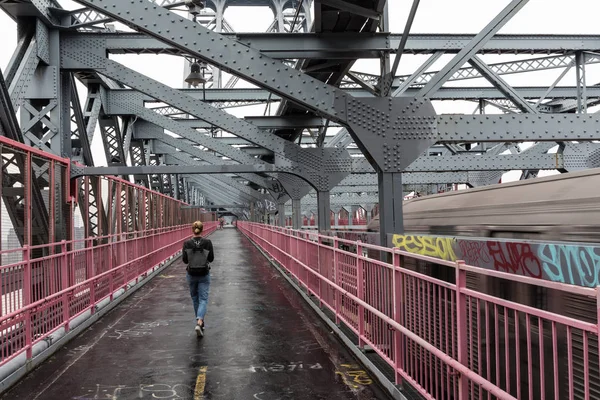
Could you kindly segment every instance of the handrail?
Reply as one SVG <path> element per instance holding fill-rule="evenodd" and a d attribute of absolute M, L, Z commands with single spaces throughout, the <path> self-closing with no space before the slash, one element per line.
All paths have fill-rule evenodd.
<path fill-rule="evenodd" d="M 254 223 L 238 222 L 237 227 L 318 300 L 318 304 L 330 310 L 337 323 L 343 323 L 358 336 L 359 348 L 368 345 L 395 370 L 396 383 L 407 382 L 426 398 L 441 398 L 473 399 L 486 398 L 486 394 L 501 399 L 521 398 L 521 385 L 528 385 L 530 398 L 550 398 L 550 392 L 555 391 L 553 398 L 573 398 L 574 387 L 581 387 L 585 397 L 590 395 L 590 376 L 595 362 L 591 357 L 599 346 L 600 315 L 589 315 L 595 323 L 493 296 L 476 287 L 467 287 L 467 273 L 551 289 L 586 299 L 600 311 L 600 288 L 583 287 L 468 266 L 462 261 L 452 262 L 399 250 L 325 235 Z M 400 260 L 421 260 L 454 268 L 455 282 L 447 282 L 403 267 Z M 391 255 L 392 264 L 363 255 L 363 250 L 384 251 Z M 340 244 L 356 246 L 356 253 L 338 249 Z M 558 351 L 565 346 L 568 350 L 568 357 Z M 514 353 L 521 358 L 511 362 Z M 519 356 L 522 347 L 524 356 Z"/>

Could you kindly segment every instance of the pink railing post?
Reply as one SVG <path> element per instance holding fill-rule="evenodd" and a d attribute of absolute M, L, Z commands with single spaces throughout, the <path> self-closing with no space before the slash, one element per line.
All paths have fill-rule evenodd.
<path fill-rule="evenodd" d="M 322 271 L 321 264 L 320 256 L 322 247 L 322 239 L 320 235 L 318 237 L 318 241 L 317 262 L 317 268 L 320 275 L 322 275 Z M 318 277 L 318 287 L 319 305 L 322 309 L 322 279 Z"/>
<path fill-rule="evenodd" d="M 87 259 L 88 263 L 87 268 L 88 269 L 87 274 L 88 274 L 87 279 L 94 278 L 96 273 L 95 268 L 93 238 L 90 238 L 88 243 L 87 250 L 89 253 Z M 95 307 L 94 308 L 95 302 L 95 285 L 96 283 L 94 279 L 90 284 L 90 309 L 92 314 L 94 313 Z"/>
<path fill-rule="evenodd" d="M 360 300 L 365 301 L 364 290 L 364 265 L 362 259 L 362 245 L 361 241 L 357 241 L 357 255 L 356 259 L 357 267 L 357 296 Z M 360 303 L 358 306 L 358 319 L 359 341 L 359 347 L 362 348 L 365 346 L 364 335 L 365 324 L 364 317 L 364 308 Z"/>
<path fill-rule="evenodd" d="M 339 245 L 337 237 L 334 237 L 333 248 L 334 246 L 333 252 L 334 250 L 333 257 L 334 269 L 334 273 L 333 282 L 339 286 L 341 286 L 339 267 L 338 252 Z M 338 326 L 340 323 L 339 317 L 341 305 L 341 294 L 339 290 L 335 290 L 335 322 Z"/>
<path fill-rule="evenodd" d="M 24 267 L 22 297 L 22 305 L 26 306 L 32 303 L 32 278 L 30 246 L 26 244 L 23 248 L 23 257 L 25 262 Z M 31 359 L 32 355 L 32 322 L 31 309 L 27 308 L 25 315 L 25 335 L 26 357 L 27 359 Z M 10 314 L 10 310 L 7 310 L 7 314 Z"/>
<path fill-rule="evenodd" d="M 92 278 L 93 274 L 93 238 L 86 238 L 85 241 L 86 263 L 86 279 L 88 279 Z"/>
<path fill-rule="evenodd" d="M 68 264 L 70 258 L 67 251 L 67 243 L 64 239 L 61 242 L 61 252 L 63 259 L 61 270 L 61 290 L 66 290 L 69 286 L 69 279 L 71 272 Z M 62 296 L 62 301 L 63 321 L 64 327 L 66 332 L 68 332 L 68 328 L 70 316 L 70 308 L 68 296 L 66 291 Z M 74 273 L 74 268 L 73 269 L 73 284 L 75 284 Z M 74 267 L 74 263 L 70 266 Z"/>
<path fill-rule="evenodd" d="M 465 262 L 460 260 L 456 262 L 456 314 L 457 332 L 456 332 L 458 355 L 458 362 L 467 367 L 468 365 L 467 318 L 468 311 L 466 295 L 462 293 L 466 286 L 466 270 L 463 269 Z M 457 372 L 458 374 L 458 400 L 466 400 L 469 394 L 468 389 L 468 380 L 465 375 Z"/>
<path fill-rule="evenodd" d="M 400 256 L 396 247 L 392 250 L 393 262 L 393 302 L 394 306 L 393 313 L 393 320 L 404 326 L 403 313 L 403 304 L 404 300 L 403 285 L 403 277 L 400 265 Z M 401 332 L 396 329 L 394 333 L 394 343 L 395 381 L 396 385 L 402 385 L 402 377 L 400 372 L 404 367 L 403 337 Z"/>

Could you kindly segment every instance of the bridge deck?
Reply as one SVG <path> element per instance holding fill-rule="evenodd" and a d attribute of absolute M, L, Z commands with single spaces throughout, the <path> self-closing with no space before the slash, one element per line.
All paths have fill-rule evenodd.
<path fill-rule="evenodd" d="M 225 229 L 212 235 L 216 256 L 212 271 L 212 284 L 206 323 L 206 335 L 202 340 L 195 336 L 192 306 L 185 280 L 185 269 L 180 259 L 146 286 L 67 345 L 2 397 L 6 399 L 115 399 L 251 399 L 264 400 L 287 399 L 382 399 L 387 397 L 366 372 L 356 362 L 296 293 L 253 245 L 235 229 Z"/>

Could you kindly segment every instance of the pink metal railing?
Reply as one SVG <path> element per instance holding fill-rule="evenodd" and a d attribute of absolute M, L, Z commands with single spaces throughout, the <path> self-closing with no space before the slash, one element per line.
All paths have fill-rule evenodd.
<path fill-rule="evenodd" d="M 343 322 L 357 335 L 360 346 L 368 345 L 395 370 L 396 384 L 406 382 L 427 399 L 586 399 L 598 398 L 600 358 L 599 353 L 600 288 L 592 289 L 546 281 L 468 266 L 461 262 L 447 262 L 394 249 L 364 244 L 302 231 L 244 222 L 239 222 L 237 227 L 297 279 L 302 286 L 335 315 L 336 322 Z M 598 301 L 598 315 L 590 316 L 594 322 L 577 320 L 555 313 L 505 300 L 467 287 L 466 272 L 524 283 L 538 288 L 561 291 L 574 296 L 590 296 Z M 455 282 L 444 281 L 401 267 L 405 256 L 455 269 Z M 365 257 L 367 249 L 387 253 L 392 264 Z M 357 252 L 348 252 L 339 248 L 340 244 L 356 247 Z"/>
<path fill-rule="evenodd" d="M 30 359 L 33 345 L 46 338 L 62 326 L 68 331 L 70 321 L 88 309 L 93 313 L 96 305 L 120 289 L 125 289 L 128 283 L 145 274 L 156 266 L 181 250 L 183 241 L 190 237 L 190 225 L 176 227 L 164 228 L 141 232 L 136 237 L 116 242 L 114 236 L 93 238 L 103 243 L 78 250 L 67 250 L 77 248 L 75 241 L 49 245 L 48 247 L 61 246 L 61 252 L 45 257 L 30 260 L 29 254 L 34 249 L 27 247 L 17 250 L 22 252 L 24 262 L 0 266 L 0 287 L 4 288 L 3 295 L 10 299 L 9 303 L 4 302 L 5 312 L 0 319 L 0 330 L 4 339 L 1 345 L 0 366 L 25 351 Z M 205 234 L 209 234 L 216 229 L 217 222 L 205 222 Z M 25 305 L 24 299 L 31 295 L 35 301 Z"/>
<path fill-rule="evenodd" d="M 0 178 L 10 173 L 10 179 L 3 179 L 13 185 L 8 191 L 0 184 L 0 197 L 4 203 L 0 210 L 0 301 L 0 365 L 24 353 L 30 360 L 33 346 L 60 328 L 68 330 L 70 321 L 85 312 L 95 313 L 95 306 L 121 289 L 126 289 L 128 283 L 143 275 L 181 250 L 182 241 L 191 235 L 191 223 L 199 219 L 205 223 L 205 234 L 211 233 L 217 226 L 214 214 L 204 213 L 198 208 L 183 208 L 186 204 L 168 196 L 116 177 L 88 177 L 70 180 L 70 161 L 0 136 Z M 36 230 L 32 229 L 34 206 L 43 220 L 47 219 L 47 228 L 39 220 Z M 16 242 L 4 241 L 5 233 L 9 233 L 11 228 Z M 3 225 L 2 221 L 10 221 L 10 226 Z"/>

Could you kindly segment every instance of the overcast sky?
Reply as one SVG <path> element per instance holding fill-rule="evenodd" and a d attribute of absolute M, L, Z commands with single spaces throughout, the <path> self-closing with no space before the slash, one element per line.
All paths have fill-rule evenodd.
<path fill-rule="evenodd" d="M 596 0 L 531 0 L 499 33 L 595 34 L 599 31 L 597 19 L 600 14 L 600 2 Z M 510 1 L 452 0 L 422 0 L 412 29 L 412 33 L 477 33 L 507 5 Z M 183 59 L 170 56 L 136 55 L 113 56 L 112 58 L 153 78 L 174 87 L 181 87 L 183 79 Z M 225 13 L 225 19 L 237 32 L 264 32 L 274 19 L 270 9 L 265 7 L 229 7 Z M 16 24 L 0 11 L 0 69 L 5 70 L 16 44 Z M 549 86 L 562 70 L 552 70 L 546 72 L 511 75 L 504 77 L 511 84 L 517 86 Z M 391 32 L 399 33 L 403 31 L 406 18 L 412 2 L 408 0 L 389 0 Z M 435 104 L 438 113 L 472 113 L 476 105 L 469 102 L 439 102 Z M 402 58 L 399 74 L 409 74 L 428 57 L 407 55 Z M 378 74 L 379 60 L 363 60 L 356 63 L 353 70 Z M 600 83 L 600 68 L 595 65 L 588 67 L 587 85 Z M 264 106 L 230 110 L 236 116 L 263 114 Z M 489 63 L 535 57 L 531 56 L 484 56 L 484 60 Z M 484 79 L 478 79 L 452 84 L 467 86 L 491 86 Z M 95 158 L 103 158 L 103 150 L 97 134 L 93 143 Z M 574 69 L 561 81 L 560 85 L 575 86 L 575 74 Z M 71 0 L 58 0 L 65 8 L 72 9 L 82 7 Z M 439 70 L 452 56 L 441 57 L 430 70 Z M 80 86 L 80 97 L 85 100 L 85 89 Z M 224 83 L 229 78 L 225 74 Z M 101 166 L 105 162 L 97 161 Z"/>

